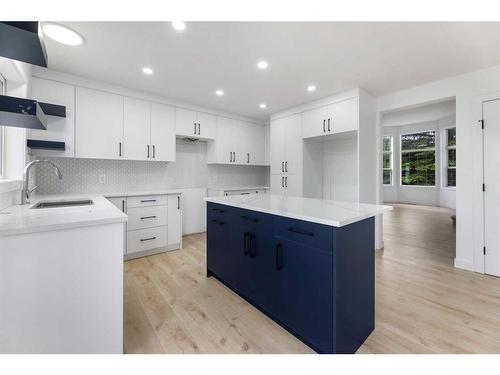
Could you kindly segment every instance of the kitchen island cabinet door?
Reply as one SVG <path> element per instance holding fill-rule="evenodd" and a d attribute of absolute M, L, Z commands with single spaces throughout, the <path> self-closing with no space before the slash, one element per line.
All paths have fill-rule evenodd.
<path fill-rule="evenodd" d="M 276 293 L 274 302 L 269 306 L 269 313 L 278 317 L 279 321 L 319 353 L 334 353 L 334 295 L 333 254 L 305 244 L 276 237 L 274 242 L 275 262 L 275 279 Z"/>

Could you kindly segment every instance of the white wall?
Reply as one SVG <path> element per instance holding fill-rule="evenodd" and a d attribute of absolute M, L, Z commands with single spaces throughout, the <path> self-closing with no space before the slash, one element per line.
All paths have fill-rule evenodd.
<path fill-rule="evenodd" d="M 383 135 L 393 135 L 393 186 L 383 185 L 383 201 L 387 203 L 405 203 L 455 208 L 455 188 L 444 187 L 444 174 L 442 168 L 445 162 L 445 151 L 443 143 L 445 140 L 445 129 L 455 125 L 455 117 L 453 113 L 450 117 L 440 120 L 426 122 L 417 124 L 402 126 L 384 126 L 383 130 Z M 400 166 L 400 135 L 415 132 L 431 131 L 435 131 L 436 137 L 436 181 L 435 186 L 405 186 L 400 184 L 400 177 L 401 173 Z M 385 115 L 384 117 L 384 125 L 385 125 Z"/>
<path fill-rule="evenodd" d="M 377 98 L 378 125 L 382 113 L 400 108 L 406 108 L 425 103 L 430 103 L 452 98 L 456 98 L 457 158 L 457 187 L 456 192 L 457 242 L 455 265 L 460 268 L 484 272 L 484 266 L 482 248 L 484 240 L 481 229 L 482 173 L 481 168 L 482 164 L 481 155 L 482 134 L 478 122 L 481 116 L 479 102 L 480 97 L 489 94 L 500 96 L 500 66 L 486 69 L 430 83 Z M 378 142 L 379 154 L 381 156 L 381 142 Z M 381 168 L 379 168 L 379 182 L 381 185 Z M 383 201 L 381 192 L 378 200 Z"/>

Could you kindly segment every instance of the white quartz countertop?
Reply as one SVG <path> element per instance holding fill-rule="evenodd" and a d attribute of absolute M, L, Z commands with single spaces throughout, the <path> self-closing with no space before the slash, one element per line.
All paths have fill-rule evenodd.
<path fill-rule="evenodd" d="M 263 195 L 254 195 L 214 197 L 203 198 L 205 201 L 215 203 L 281 216 L 306 221 L 337 227 L 343 226 L 392 210 L 391 206 L 380 205 L 328 200 L 297 197 L 268 194 Z"/>
<path fill-rule="evenodd" d="M 268 186 L 237 186 L 235 187 L 208 187 L 209 190 L 225 191 L 229 191 L 248 190 L 254 190 L 265 189 L 269 190 L 271 188 Z"/>
<path fill-rule="evenodd" d="M 66 194 L 64 195 L 43 195 L 32 197 L 32 202 L 28 205 L 13 205 L 0 211 L 0 237 L 45 231 L 62 230 L 72 228 L 126 222 L 127 220 L 127 215 L 117 208 L 102 195 L 88 194 L 84 194 L 72 195 Z M 40 201 L 47 201 L 72 200 L 74 199 L 90 199 L 94 202 L 92 205 L 34 209 L 30 208 Z"/>
<path fill-rule="evenodd" d="M 166 189 L 168 190 L 164 190 L 142 191 L 128 191 L 120 192 L 102 193 L 101 195 L 108 198 L 118 197 L 133 196 L 139 196 L 158 195 L 181 194 L 182 194 L 182 190 L 180 189 Z"/>

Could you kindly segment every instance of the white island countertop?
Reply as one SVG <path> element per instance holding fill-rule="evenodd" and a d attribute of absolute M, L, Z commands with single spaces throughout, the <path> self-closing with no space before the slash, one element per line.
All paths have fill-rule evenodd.
<path fill-rule="evenodd" d="M 392 210 L 391 206 L 328 200 L 297 197 L 268 194 L 263 195 L 256 195 L 213 197 L 204 198 L 205 201 L 275 215 L 327 225 L 337 227 L 344 226 Z"/>
<path fill-rule="evenodd" d="M 126 222 L 128 216 L 101 195 L 89 194 L 70 195 L 65 194 L 63 195 L 43 195 L 33 197 L 31 204 L 21 205 L 13 205 L 0 211 L 0 237 L 55 230 L 61 230 L 80 227 Z M 90 205 L 51 208 L 31 209 L 32 206 L 41 201 L 64 201 L 76 199 L 91 199 L 94 203 Z"/>

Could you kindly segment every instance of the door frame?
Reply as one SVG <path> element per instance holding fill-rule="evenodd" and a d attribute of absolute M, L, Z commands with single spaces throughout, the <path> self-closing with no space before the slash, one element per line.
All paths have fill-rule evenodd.
<path fill-rule="evenodd" d="M 483 118 L 483 107 L 484 103 L 493 101 L 500 100 L 500 91 L 478 96 L 473 99 L 473 117 L 471 126 L 476 126 L 481 135 L 476 143 L 474 161 L 478 162 L 479 168 L 475 169 L 473 177 L 475 184 L 473 198 L 473 212 L 475 224 L 473 238 L 474 249 L 473 254 L 474 271 L 485 274 L 485 255 L 483 251 L 485 244 L 485 208 L 484 193 L 482 190 L 482 183 L 484 183 L 484 130 L 480 127 L 480 122 Z"/>

